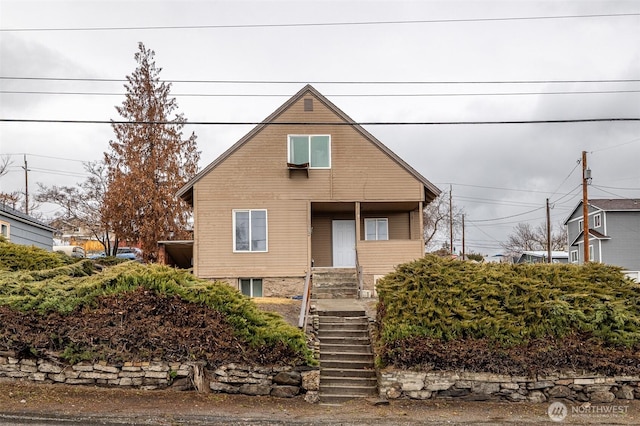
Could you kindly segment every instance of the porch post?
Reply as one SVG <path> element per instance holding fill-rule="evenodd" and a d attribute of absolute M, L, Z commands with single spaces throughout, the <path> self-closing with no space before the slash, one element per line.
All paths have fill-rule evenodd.
<path fill-rule="evenodd" d="M 356 257 L 357 255 L 360 238 L 361 233 L 360 232 L 360 211 L 361 207 L 360 202 L 355 201 L 355 225 L 356 239 L 355 237 L 356 245 Z"/>
<path fill-rule="evenodd" d="M 421 256 L 422 258 L 425 254 L 426 250 L 424 238 L 424 212 L 423 210 L 424 206 L 424 202 L 420 200 L 419 205 L 419 217 L 418 224 L 419 228 L 418 231 L 419 237 L 421 244 Z"/>
<path fill-rule="evenodd" d="M 313 230 L 312 225 L 312 207 L 311 202 L 309 199 L 307 202 L 307 261 L 307 268 L 311 268 L 312 256 L 313 256 L 312 251 L 312 234 Z"/>

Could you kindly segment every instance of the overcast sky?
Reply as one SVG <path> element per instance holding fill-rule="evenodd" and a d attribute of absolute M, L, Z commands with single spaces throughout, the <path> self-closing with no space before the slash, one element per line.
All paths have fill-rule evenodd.
<path fill-rule="evenodd" d="M 252 1 L 0 1 L 0 119 L 118 120 L 115 107 L 124 100 L 122 81 L 95 82 L 87 79 L 122 80 L 136 69 L 134 55 L 139 41 L 156 52 L 156 64 L 163 68 L 161 78 L 175 82 L 171 90 L 188 121 L 259 122 L 309 82 L 357 122 L 441 122 L 562 120 L 640 117 L 640 1 Z M 586 123 L 520 124 L 370 125 L 364 127 L 442 190 L 453 189 L 453 202 L 465 210 L 467 251 L 495 254 L 518 221 L 536 226 L 544 222 L 546 197 L 551 199 L 553 224 L 561 223 L 581 199 L 581 151 L 586 151 L 593 176 L 590 198 L 640 198 L 640 121 L 606 121 Z M 0 192 L 24 191 L 23 155 L 28 160 L 30 193 L 37 191 L 36 183 L 73 185 L 84 178 L 82 162 L 101 159 L 114 135 L 109 124 L 57 124 L 0 122 L 0 155 L 9 155 L 13 162 L 9 173 L 0 179 Z M 202 155 L 201 169 L 250 130 L 251 126 L 225 125 L 193 126 Z M 56 213 L 49 205 L 39 210 L 46 217 Z"/>

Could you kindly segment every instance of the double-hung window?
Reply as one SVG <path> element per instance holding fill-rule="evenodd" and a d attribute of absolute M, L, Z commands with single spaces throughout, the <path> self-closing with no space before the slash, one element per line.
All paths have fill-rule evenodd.
<path fill-rule="evenodd" d="M 570 254 L 571 258 L 571 263 L 577 263 L 578 261 L 578 251 L 576 250 L 572 250 Z"/>
<path fill-rule="evenodd" d="M 268 247 L 267 242 L 267 210 L 233 210 L 234 239 L 233 243 L 234 252 L 266 252 Z"/>
<path fill-rule="evenodd" d="M 289 135 L 288 140 L 288 162 L 296 165 L 309 164 L 309 168 L 331 168 L 331 139 L 330 135 Z"/>
<path fill-rule="evenodd" d="M 598 228 L 602 226 L 601 215 L 602 214 L 596 214 L 594 217 L 594 228 Z"/>
<path fill-rule="evenodd" d="M 9 240 L 10 238 L 10 227 L 9 223 L 2 221 L 0 221 L 0 235 L 6 239 Z"/>
<path fill-rule="evenodd" d="M 371 219 L 365 219 L 365 240 L 388 240 L 388 218 L 373 218 Z"/>

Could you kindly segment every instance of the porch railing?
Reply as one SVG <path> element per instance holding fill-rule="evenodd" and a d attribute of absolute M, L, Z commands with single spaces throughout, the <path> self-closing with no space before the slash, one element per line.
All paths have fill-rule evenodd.
<path fill-rule="evenodd" d="M 364 289 L 364 285 L 363 278 L 362 269 L 359 263 L 357 246 L 355 249 L 355 260 L 356 274 L 358 285 L 358 298 L 362 298 L 362 292 Z"/>

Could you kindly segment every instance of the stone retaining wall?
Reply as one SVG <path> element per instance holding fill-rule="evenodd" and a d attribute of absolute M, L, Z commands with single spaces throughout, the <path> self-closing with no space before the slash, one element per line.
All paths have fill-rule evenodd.
<path fill-rule="evenodd" d="M 251 395 L 269 395 L 279 397 L 293 397 L 300 394 L 305 394 L 305 399 L 311 402 L 317 402 L 319 385 L 319 370 L 306 368 L 245 366 L 233 364 L 222 366 L 214 370 L 207 370 L 203 362 L 172 363 L 160 361 L 144 362 L 128 362 L 118 365 L 109 365 L 104 362 L 93 363 L 83 362 L 73 365 L 68 365 L 53 358 L 48 360 L 42 359 L 18 358 L 14 352 L 0 352 L 0 378 L 5 378 L 45 383 L 60 383 L 70 385 L 87 385 L 145 389 L 149 390 L 169 388 L 177 390 L 197 390 L 203 392 L 211 391 Z"/>
<path fill-rule="evenodd" d="M 379 391 L 381 397 L 392 399 L 400 398 L 423 399 L 444 397 L 472 400 L 498 400 L 540 402 L 561 398 L 575 401 L 597 403 L 609 403 L 617 399 L 623 400 L 640 399 L 640 376 L 624 376 L 606 377 L 594 374 L 571 372 L 560 373 L 556 375 L 531 377 L 502 375 L 486 373 L 456 372 L 422 372 L 395 370 L 384 370 L 379 374 Z"/>

